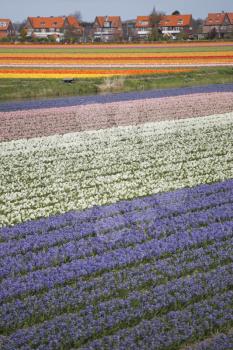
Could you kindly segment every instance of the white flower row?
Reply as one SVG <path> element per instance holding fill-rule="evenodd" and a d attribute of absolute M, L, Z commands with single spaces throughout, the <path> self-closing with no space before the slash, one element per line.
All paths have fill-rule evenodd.
<path fill-rule="evenodd" d="M 102 205 L 118 201 L 189 186 L 193 186 L 203 183 L 209 183 L 233 177 L 233 141 L 232 137 L 233 127 L 233 113 L 226 114 L 190 119 L 145 124 L 138 126 L 121 127 L 103 130 L 52 136 L 27 140 L 12 141 L 0 144 L 0 160 L 1 164 L 0 173 L 1 182 L 0 195 L 0 226 L 11 225 L 29 220 L 77 209 L 81 210 L 94 205 Z"/>

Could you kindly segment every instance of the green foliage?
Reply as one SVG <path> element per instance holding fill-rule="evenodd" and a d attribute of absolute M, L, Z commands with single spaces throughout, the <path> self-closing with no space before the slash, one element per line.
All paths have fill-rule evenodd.
<path fill-rule="evenodd" d="M 0 101 L 35 98 L 46 98 L 64 96 L 70 96 L 91 94 L 95 94 L 101 92 L 104 81 L 104 78 L 91 78 L 87 79 L 78 79 L 72 84 L 64 84 L 62 80 L 58 79 L 0 79 Z M 123 82 L 121 77 L 117 78 L 108 78 L 114 82 L 109 84 L 109 90 L 105 89 L 105 93 L 117 91 L 139 91 L 160 88 L 192 86 L 212 84 L 223 83 L 233 83 L 233 70 L 230 66 L 223 68 L 209 68 L 196 70 L 188 73 L 177 73 L 158 75 L 156 74 L 137 77 L 133 76 L 124 77 Z M 117 83 L 116 79 L 120 79 L 119 84 Z"/>
<path fill-rule="evenodd" d="M 27 31 L 23 26 L 20 31 L 20 37 L 21 41 L 24 41 L 22 42 L 26 41 L 27 35 Z"/>

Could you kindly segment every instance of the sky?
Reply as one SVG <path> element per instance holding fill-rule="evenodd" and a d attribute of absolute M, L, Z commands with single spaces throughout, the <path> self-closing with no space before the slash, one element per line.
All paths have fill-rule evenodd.
<path fill-rule="evenodd" d="M 233 0 L 192 0 L 161 0 L 157 1 L 149 0 L 6 0 L 0 0 L 0 18 L 9 18 L 13 21 L 21 21 L 25 19 L 29 16 L 57 16 L 70 14 L 76 11 L 80 11 L 84 21 L 94 21 L 95 16 L 100 15 L 120 15 L 123 20 L 136 18 L 139 15 L 148 15 L 152 10 L 155 5 L 156 11 L 161 11 L 170 14 L 175 10 L 178 10 L 184 14 L 192 13 L 194 18 L 205 18 L 209 12 L 219 12 L 223 11 L 228 12 L 233 12 Z"/>

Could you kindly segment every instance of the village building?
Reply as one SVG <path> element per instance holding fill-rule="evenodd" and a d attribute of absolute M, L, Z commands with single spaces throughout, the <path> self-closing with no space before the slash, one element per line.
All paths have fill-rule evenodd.
<path fill-rule="evenodd" d="M 0 17 L 0 39 L 5 38 L 7 38 L 14 37 L 16 34 L 14 27 L 10 19 L 1 19 Z"/>
<path fill-rule="evenodd" d="M 83 41 L 84 29 L 84 28 L 75 16 L 68 16 L 65 18 L 64 25 L 64 31 L 65 37 L 69 37 L 75 39 L 75 38 L 79 41 Z"/>
<path fill-rule="evenodd" d="M 151 34 L 152 28 L 150 18 L 150 16 L 138 16 L 136 20 L 136 23 L 135 27 L 136 31 L 136 35 L 139 40 L 142 39 L 148 39 L 149 35 Z"/>
<path fill-rule="evenodd" d="M 123 40 L 126 41 L 131 41 L 135 40 L 136 36 L 136 20 L 127 20 L 122 22 L 123 34 Z"/>
<path fill-rule="evenodd" d="M 107 42 L 112 42 L 121 41 L 123 37 L 123 31 L 121 17 L 119 16 L 97 16 L 95 19 L 93 27 L 93 37 L 94 41 Z"/>
<path fill-rule="evenodd" d="M 167 15 L 161 16 L 160 20 L 156 25 L 158 29 L 159 29 L 163 36 L 171 37 L 175 38 L 177 34 L 184 33 L 191 34 L 192 30 L 192 15 Z M 139 39 L 148 39 L 152 31 L 152 27 L 154 26 L 153 21 L 153 16 L 138 16 L 136 20 L 136 34 Z"/>
<path fill-rule="evenodd" d="M 181 33 L 188 34 L 186 35 L 191 35 L 192 31 L 192 17 L 191 13 L 186 15 L 170 15 L 162 16 L 162 17 L 159 23 L 159 27 L 161 31 L 164 36 L 170 36 L 174 38 Z"/>
<path fill-rule="evenodd" d="M 25 28 L 27 32 L 27 37 L 42 38 L 47 38 L 51 37 L 55 38 L 58 42 L 64 39 L 65 34 L 66 30 L 75 32 L 77 36 L 77 39 L 81 37 L 83 33 L 83 28 L 77 18 L 73 16 L 63 17 L 43 17 L 37 16 L 39 17 L 28 17 L 27 22 Z"/>
<path fill-rule="evenodd" d="M 223 12 L 221 13 L 209 13 L 207 18 L 204 22 L 203 29 L 203 33 L 206 37 L 211 36 L 211 33 L 213 33 L 219 38 L 224 38 L 227 34 L 232 33 L 233 33 L 233 13 L 229 13 Z"/>

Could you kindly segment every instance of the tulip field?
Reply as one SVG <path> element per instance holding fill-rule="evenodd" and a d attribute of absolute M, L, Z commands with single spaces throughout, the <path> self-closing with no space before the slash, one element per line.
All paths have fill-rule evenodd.
<path fill-rule="evenodd" d="M 93 78 L 119 76 L 131 76 L 169 74 L 183 72 L 189 72 L 202 67 L 228 67 L 233 65 L 233 42 L 223 42 L 219 44 L 213 43 L 187 43 L 136 44 L 112 45 L 55 45 L 0 45 L 0 78 L 15 79 L 32 78 L 43 79 L 55 79 L 64 78 L 68 76 L 75 78 Z"/>
<path fill-rule="evenodd" d="M 113 350 L 179 350 L 233 350 L 233 83 L 91 96 L 80 96 L 43 100 L 17 101 L 0 104 L 0 350 Z"/>

